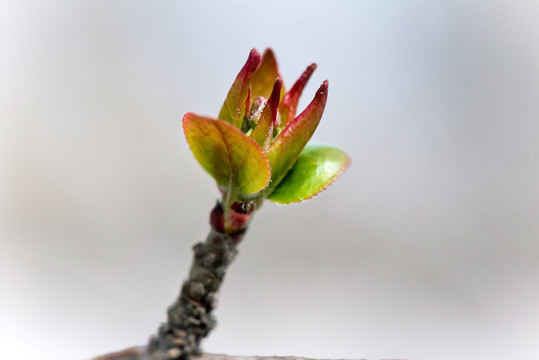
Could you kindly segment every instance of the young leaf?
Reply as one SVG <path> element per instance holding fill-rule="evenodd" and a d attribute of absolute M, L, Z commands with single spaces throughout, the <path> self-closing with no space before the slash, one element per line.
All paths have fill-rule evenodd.
<path fill-rule="evenodd" d="M 247 102 L 249 95 L 250 82 L 252 77 L 260 62 L 260 54 L 256 49 L 252 49 L 246 62 L 242 69 L 241 69 L 229 91 L 221 109 L 219 113 L 218 118 L 231 124 L 237 128 L 241 128 L 247 105 Z"/>
<path fill-rule="evenodd" d="M 281 123 L 283 127 L 293 120 L 295 116 L 298 103 L 303 90 L 315 69 L 318 66 L 314 63 L 307 68 L 293 86 L 284 97 L 280 105 L 279 109 L 281 116 Z"/>
<path fill-rule="evenodd" d="M 268 160 L 265 154 L 258 144 L 233 126 L 221 120 L 198 116 L 188 112 L 183 119 L 183 127 L 186 138 L 195 157 L 200 164 L 216 181 L 220 186 L 229 187 L 242 194 L 250 194 L 258 191 L 266 187 L 270 178 L 270 168 Z"/>
<path fill-rule="evenodd" d="M 272 50 L 268 47 L 263 53 L 260 65 L 253 75 L 251 82 L 251 91 L 252 99 L 261 96 L 267 99 L 270 97 L 275 79 L 281 77 L 279 73 L 276 59 Z M 284 96 L 284 87 L 282 90 Z M 279 101 L 281 98 L 281 93 L 280 95 Z"/>
<path fill-rule="evenodd" d="M 259 120 L 250 136 L 254 140 L 261 146 L 265 152 L 268 148 L 273 135 L 273 130 L 276 125 L 279 100 L 282 84 L 282 80 L 278 77 L 275 81 L 271 95 L 266 104 Z"/>
<path fill-rule="evenodd" d="M 302 152 L 291 169 L 275 189 L 268 199 L 279 203 L 286 204 L 297 202 L 311 198 L 327 188 L 334 181 L 350 166 L 350 159 L 342 150 L 329 146 L 307 146 Z"/>
<path fill-rule="evenodd" d="M 271 186 L 276 187 L 294 163 L 314 132 L 322 116 L 327 99 L 328 87 L 328 82 L 325 80 L 318 90 L 314 98 L 304 111 L 299 115 L 284 128 L 275 139 L 268 151 L 268 157 L 271 167 Z"/>

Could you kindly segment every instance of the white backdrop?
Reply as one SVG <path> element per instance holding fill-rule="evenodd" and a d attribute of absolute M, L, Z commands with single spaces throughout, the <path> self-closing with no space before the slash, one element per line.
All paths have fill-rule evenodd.
<path fill-rule="evenodd" d="M 539 3 L 532 1 L 166 1 L 2 1 L 0 10 L 0 359 L 76 360 L 146 342 L 163 318 L 189 268 L 192 244 L 206 237 L 208 213 L 218 195 L 213 183 L 192 157 L 180 128 L 180 117 L 188 111 L 215 116 L 229 87 L 252 47 L 274 49 L 288 87 L 313 60 L 319 65 L 301 104 L 305 106 L 323 80 L 330 79 L 329 102 L 314 141 L 336 144 L 352 155 L 352 168 L 326 192 L 311 201 L 286 208 L 267 204 L 257 215 L 224 284 L 218 311 L 218 328 L 203 345 L 207 351 L 235 354 L 282 355 L 341 358 L 486 359 L 537 359 L 539 355 L 539 110 Z"/>

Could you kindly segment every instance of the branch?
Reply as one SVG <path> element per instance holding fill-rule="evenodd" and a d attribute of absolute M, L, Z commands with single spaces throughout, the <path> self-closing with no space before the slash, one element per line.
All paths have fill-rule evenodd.
<path fill-rule="evenodd" d="M 99 356 L 91 360 L 141 360 L 145 359 L 145 347 L 132 347 L 121 351 Z"/>
<path fill-rule="evenodd" d="M 220 354 L 216 354 L 202 353 L 201 355 L 193 357 L 193 360 L 315 360 L 306 358 L 291 356 L 284 357 L 272 356 L 264 357 L 266 356 L 235 356 Z M 154 360 L 146 354 L 144 347 L 134 347 L 122 351 L 105 355 L 92 359 L 93 360 Z"/>

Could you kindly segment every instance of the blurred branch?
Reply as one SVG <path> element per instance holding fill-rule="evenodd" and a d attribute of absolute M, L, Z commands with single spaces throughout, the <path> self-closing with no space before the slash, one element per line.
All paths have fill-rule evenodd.
<path fill-rule="evenodd" d="M 287 357 L 281 357 L 271 356 L 267 357 L 259 356 L 235 356 L 219 354 L 214 354 L 202 353 L 201 355 L 192 357 L 193 360 L 314 360 L 312 359 L 291 356 Z M 144 347 L 134 347 L 122 351 L 105 355 L 92 359 L 93 360 L 154 360 L 146 355 Z"/>
<path fill-rule="evenodd" d="M 146 358 L 145 351 L 145 347 L 132 347 L 134 348 L 129 348 L 125 350 L 96 357 L 91 360 L 142 360 Z"/>

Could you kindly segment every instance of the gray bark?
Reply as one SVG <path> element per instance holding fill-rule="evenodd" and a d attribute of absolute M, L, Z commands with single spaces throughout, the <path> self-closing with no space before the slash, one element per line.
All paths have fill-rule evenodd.
<path fill-rule="evenodd" d="M 217 293 L 222 283 L 228 267 L 237 254 L 237 244 L 245 230 L 233 236 L 212 229 L 204 242 L 198 243 L 193 247 L 194 255 L 188 278 L 182 285 L 180 296 L 168 309 L 167 322 L 162 324 L 159 328 L 158 334 L 151 338 L 147 350 L 152 359 L 158 360 L 167 359 L 186 359 L 191 355 L 196 355 L 200 353 L 200 342 L 217 324 L 212 312 L 215 307 Z"/>
<path fill-rule="evenodd" d="M 241 206 L 236 206 L 239 211 L 233 210 L 229 212 L 238 226 L 232 230 L 225 232 L 222 204 L 218 203 L 211 213 L 210 220 L 211 230 L 205 241 L 195 244 L 193 248 L 194 254 L 191 266 L 187 280 L 183 283 L 179 296 L 167 310 L 167 321 L 160 326 L 156 335 L 152 336 L 147 346 L 128 349 L 118 353 L 110 354 L 99 357 L 94 360 L 187 360 L 192 356 L 201 354 L 200 343 L 217 324 L 212 312 L 215 307 L 217 294 L 229 266 L 237 254 L 237 246 L 245 234 L 252 210 Z"/>
<path fill-rule="evenodd" d="M 201 354 L 193 358 L 193 360 L 314 360 L 306 358 L 290 356 L 288 357 L 281 357 L 271 356 L 267 357 L 257 356 L 234 356 L 219 354 L 215 354 L 201 353 Z M 119 352 L 98 357 L 92 360 L 152 360 L 154 359 L 148 356 L 143 347 L 135 347 L 137 348 L 132 348 Z"/>

